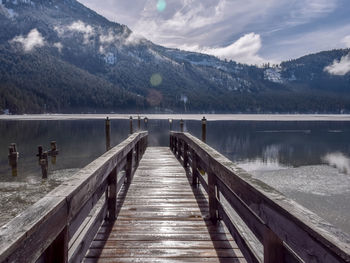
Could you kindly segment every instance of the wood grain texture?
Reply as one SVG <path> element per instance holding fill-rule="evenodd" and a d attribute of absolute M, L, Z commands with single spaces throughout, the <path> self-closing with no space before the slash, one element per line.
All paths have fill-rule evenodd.
<path fill-rule="evenodd" d="M 187 177 L 186 172 L 168 148 L 150 147 L 146 151 L 142 159 L 131 183 L 125 191 L 124 198 L 122 193 L 117 200 L 117 220 L 113 223 L 106 222 L 102 225 L 90 247 L 85 259 L 86 263 L 95 262 L 246 262 L 242 254 L 225 226 L 221 224 L 213 225 L 209 219 L 208 201 L 200 189 L 190 187 L 191 179 Z"/>

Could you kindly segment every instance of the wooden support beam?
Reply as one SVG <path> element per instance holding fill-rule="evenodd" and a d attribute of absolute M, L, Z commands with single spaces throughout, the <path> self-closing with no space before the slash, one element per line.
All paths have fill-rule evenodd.
<path fill-rule="evenodd" d="M 216 175 L 211 171 L 209 171 L 208 174 L 208 186 L 209 206 L 209 212 L 210 218 L 214 225 L 215 224 L 216 224 L 218 220 L 218 214 L 217 195 L 218 195 L 217 190 Z"/>
<path fill-rule="evenodd" d="M 117 173 L 116 169 L 112 169 L 114 170 L 109 174 L 108 179 L 108 186 L 109 184 L 108 191 L 108 220 L 110 221 L 114 221 L 116 218 L 116 214 L 117 194 Z"/>
<path fill-rule="evenodd" d="M 134 149 L 133 149 L 127 154 L 126 171 L 126 183 L 130 184 L 132 179 L 132 174 L 133 158 L 133 153 Z"/>
<path fill-rule="evenodd" d="M 269 229 L 266 229 L 264 236 L 263 247 L 264 245 L 264 263 L 273 263 L 277 262 L 280 263 L 284 263 L 284 253 L 283 255 L 284 249 L 283 242 L 274 232 Z"/>
<path fill-rule="evenodd" d="M 62 231 L 56 238 L 53 242 L 47 249 L 45 253 L 44 259 L 45 262 L 56 263 L 67 263 L 68 261 L 68 241 L 69 243 L 68 236 L 68 227 L 65 227 Z"/>

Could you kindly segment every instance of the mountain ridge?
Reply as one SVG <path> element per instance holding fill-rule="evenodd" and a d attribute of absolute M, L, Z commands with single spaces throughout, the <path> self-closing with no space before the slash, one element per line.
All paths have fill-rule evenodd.
<path fill-rule="evenodd" d="M 52 1 L 30 0 L 3 0 L 0 9 L 0 108 L 16 113 L 65 112 L 124 112 L 130 110 L 153 112 L 215 112 L 219 113 L 246 112 L 250 113 L 267 112 L 323 112 L 336 113 L 350 111 L 349 74 L 342 76 L 334 76 L 323 70 L 326 66 L 346 55 L 350 50 L 327 51 L 284 62 L 279 66 L 261 68 L 237 63 L 233 61 L 224 61 L 210 55 L 167 48 L 155 44 L 134 34 L 127 26 L 112 22 L 74 0 Z M 38 66 L 30 70 L 32 61 L 39 65 L 44 64 L 46 68 Z M 19 99 L 10 92 L 9 86 L 13 87 Z M 28 103 L 27 96 L 33 97 L 33 103 Z M 38 45 L 30 46 L 30 41 L 34 45 L 39 40 Z M 46 77 L 40 79 L 44 72 Z"/>

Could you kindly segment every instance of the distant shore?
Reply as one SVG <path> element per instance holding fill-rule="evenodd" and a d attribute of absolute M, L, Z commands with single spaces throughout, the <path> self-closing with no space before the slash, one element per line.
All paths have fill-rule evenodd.
<path fill-rule="evenodd" d="M 111 119 L 127 119 L 131 116 L 136 119 L 139 115 L 142 118 L 146 117 L 149 119 L 155 119 L 159 120 L 172 119 L 177 120 L 181 119 L 188 120 L 201 120 L 205 116 L 208 121 L 284 121 L 350 121 L 350 114 L 139 114 L 130 114 L 39 114 L 17 115 L 0 115 L 0 120 L 62 120 L 105 119 L 107 116 Z"/>

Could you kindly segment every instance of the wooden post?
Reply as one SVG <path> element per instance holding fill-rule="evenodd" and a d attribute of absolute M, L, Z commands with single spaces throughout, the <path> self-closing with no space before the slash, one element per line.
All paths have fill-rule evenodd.
<path fill-rule="evenodd" d="M 187 168 L 188 164 L 188 145 L 185 141 L 184 144 L 184 150 L 183 154 L 184 162 L 184 168 Z"/>
<path fill-rule="evenodd" d="M 197 187 L 198 183 L 198 172 L 197 168 L 198 170 L 197 161 L 197 156 L 194 150 L 192 149 L 191 153 L 192 159 L 192 185 L 195 187 Z"/>
<path fill-rule="evenodd" d="M 181 154 L 181 142 L 177 137 L 177 158 L 180 158 Z"/>
<path fill-rule="evenodd" d="M 267 228 L 264 234 L 263 247 L 264 245 L 264 263 L 272 263 L 277 262 L 282 263 L 284 262 L 284 258 L 283 251 L 284 251 L 283 242 L 273 231 L 268 228 Z"/>
<path fill-rule="evenodd" d="M 43 149 L 43 148 L 40 144 L 38 147 L 38 154 L 35 156 L 37 156 L 39 161 L 39 166 L 40 164 L 40 160 L 42 159 Z"/>
<path fill-rule="evenodd" d="M 139 115 L 138 118 L 138 130 L 141 130 L 141 119 Z"/>
<path fill-rule="evenodd" d="M 109 151 L 111 147 L 110 146 L 110 122 L 109 117 L 107 117 L 105 122 L 105 126 L 106 142 L 106 151 Z"/>
<path fill-rule="evenodd" d="M 209 171 L 208 174 L 208 186 L 209 206 L 209 212 L 210 218 L 214 225 L 215 224 L 216 224 L 218 220 L 218 215 L 217 196 L 216 177 L 216 175 L 211 171 Z"/>
<path fill-rule="evenodd" d="M 169 130 L 172 131 L 172 127 L 173 119 L 170 119 L 169 117 Z"/>
<path fill-rule="evenodd" d="M 108 192 L 108 220 L 110 221 L 114 221 L 116 218 L 116 214 L 117 194 L 117 174 L 116 169 L 115 167 L 109 175 L 108 178 L 109 189 Z"/>
<path fill-rule="evenodd" d="M 68 231 L 68 227 L 66 226 L 62 231 L 56 238 L 50 246 L 46 249 L 44 257 L 44 262 L 61 263 L 67 263 L 68 261 L 68 246 L 69 240 Z"/>
<path fill-rule="evenodd" d="M 9 152 L 8 156 L 9 164 L 11 167 L 12 172 L 12 176 L 17 176 L 18 172 L 17 170 L 18 158 L 19 155 L 16 149 L 16 144 L 12 143 L 9 147 Z"/>
<path fill-rule="evenodd" d="M 131 115 L 129 119 L 130 119 L 130 129 L 129 133 L 132 134 L 133 134 L 133 119 Z"/>
<path fill-rule="evenodd" d="M 136 157 L 135 155 L 136 159 L 136 165 L 137 167 L 139 163 L 141 158 L 140 153 L 140 142 L 137 142 L 135 147 Z"/>
<path fill-rule="evenodd" d="M 40 159 L 40 164 L 42 171 L 42 178 L 45 179 L 48 177 L 48 153 L 46 152 L 45 151 L 42 155 L 42 159 Z"/>
<path fill-rule="evenodd" d="M 180 121 L 180 131 L 183 132 L 184 132 L 184 122 L 182 118 Z"/>
<path fill-rule="evenodd" d="M 133 158 L 133 153 L 134 149 L 132 149 L 127 155 L 126 172 L 126 183 L 130 184 L 131 183 L 132 175 Z"/>
<path fill-rule="evenodd" d="M 148 128 L 148 119 L 146 116 L 144 119 L 145 130 L 149 129 Z"/>
<path fill-rule="evenodd" d="M 57 154 L 58 154 L 56 141 L 51 141 L 50 145 L 51 151 L 51 162 L 54 166 L 56 163 L 56 158 Z"/>
<path fill-rule="evenodd" d="M 202 122 L 202 140 L 205 144 L 206 142 L 206 123 L 207 121 L 205 117 L 203 117 Z"/>

